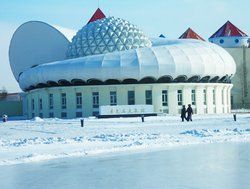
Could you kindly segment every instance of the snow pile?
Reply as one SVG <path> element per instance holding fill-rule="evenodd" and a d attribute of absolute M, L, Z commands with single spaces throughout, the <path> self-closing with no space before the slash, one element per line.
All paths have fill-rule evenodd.
<path fill-rule="evenodd" d="M 39 122 L 43 122 L 44 120 L 42 118 L 38 117 L 34 117 L 32 120 L 32 121 Z"/>
<path fill-rule="evenodd" d="M 141 151 L 157 150 L 184 145 L 208 143 L 229 142 L 250 142 L 250 114 L 237 115 L 237 122 L 233 121 L 232 115 L 214 115 L 194 116 L 194 122 L 180 122 L 179 116 L 146 117 L 143 124 L 140 118 L 129 118 L 97 119 L 89 118 L 84 120 L 85 128 L 81 128 L 79 119 L 70 120 L 50 119 L 46 119 L 36 118 L 30 121 L 12 121 L 5 123 L 0 123 L 0 165 L 4 165 L 31 162 L 66 157 L 96 155 L 106 153 L 111 153 Z"/>

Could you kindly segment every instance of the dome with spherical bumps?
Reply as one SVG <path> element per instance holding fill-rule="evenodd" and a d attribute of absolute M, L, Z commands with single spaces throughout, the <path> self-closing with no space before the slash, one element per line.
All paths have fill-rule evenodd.
<path fill-rule="evenodd" d="M 142 31 L 132 24 L 120 18 L 109 17 L 102 19 L 90 23 L 85 26 L 80 30 L 77 33 L 73 38 L 71 43 L 68 48 L 67 55 L 68 58 L 75 58 L 87 56 L 100 54 L 104 54 L 116 51 L 121 51 L 139 48 L 146 47 L 151 47 L 151 41 L 144 35 Z"/>

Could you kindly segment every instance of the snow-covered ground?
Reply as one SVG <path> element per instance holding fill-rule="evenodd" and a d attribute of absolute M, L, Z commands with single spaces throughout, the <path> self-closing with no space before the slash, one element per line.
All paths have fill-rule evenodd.
<path fill-rule="evenodd" d="M 186 145 L 208 143 L 231 142 L 250 142 L 250 114 L 238 114 L 236 123 L 233 120 L 233 116 L 230 114 L 226 115 L 195 115 L 192 122 L 180 122 L 179 116 L 168 116 L 146 117 L 143 124 L 140 118 L 124 118 L 102 119 L 88 118 L 84 120 L 85 124 L 84 128 L 80 127 L 80 120 L 41 119 L 37 118 L 32 121 L 10 121 L 6 123 L 0 122 L 0 165 L 6 165 L 31 162 L 65 157 L 82 156 L 90 156 L 110 153 L 127 152 L 147 151 L 164 149 Z"/>

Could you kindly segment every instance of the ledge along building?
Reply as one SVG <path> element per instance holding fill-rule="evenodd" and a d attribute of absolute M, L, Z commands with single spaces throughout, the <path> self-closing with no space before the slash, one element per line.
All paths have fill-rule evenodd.
<path fill-rule="evenodd" d="M 89 22 L 78 31 L 71 40 L 56 28 L 46 23 L 35 21 L 25 23 L 18 28 L 12 38 L 9 51 L 10 62 L 13 73 L 21 88 L 25 93 L 24 101 L 27 117 L 31 118 L 35 116 L 66 118 L 85 117 L 99 114 L 100 107 L 105 106 L 120 107 L 118 106 L 151 105 L 154 113 L 179 114 L 182 105 L 192 104 L 196 113 L 200 114 L 227 113 L 231 112 L 231 92 L 232 86 L 231 81 L 236 71 L 236 66 L 233 58 L 228 52 L 218 45 L 195 39 L 187 39 L 169 40 L 162 38 L 151 39 L 141 31 L 138 27 L 123 19 L 114 17 L 106 17 L 99 8 Z"/>

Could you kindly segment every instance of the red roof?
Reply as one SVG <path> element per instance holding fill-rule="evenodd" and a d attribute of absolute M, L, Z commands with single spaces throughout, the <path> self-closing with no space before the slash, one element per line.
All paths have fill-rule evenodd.
<path fill-rule="evenodd" d="M 189 28 L 178 38 L 181 39 L 196 39 L 200 40 L 205 41 L 205 40 L 190 28 Z"/>
<path fill-rule="evenodd" d="M 105 14 L 101 11 L 102 10 L 98 8 L 91 18 L 88 23 L 94 22 L 94 21 L 105 18 L 106 17 Z"/>
<path fill-rule="evenodd" d="M 244 37 L 248 37 L 246 36 L 248 35 L 243 32 L 229 21 L 227 21 L 220 29 L 213 34 L 210 38 L 221 37 L 237 36 Z"/>

